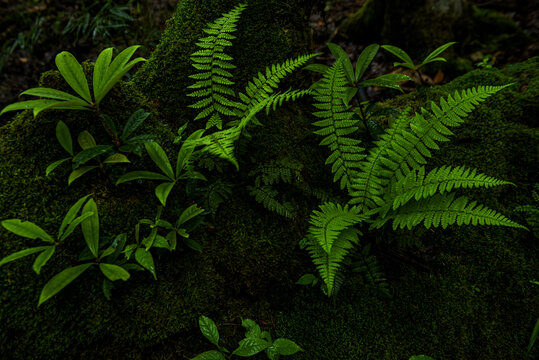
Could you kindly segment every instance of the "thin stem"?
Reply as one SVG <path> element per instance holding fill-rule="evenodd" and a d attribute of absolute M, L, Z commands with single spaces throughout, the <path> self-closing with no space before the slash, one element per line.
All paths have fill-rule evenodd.
<path fill-rule="evenodd" d="M 373 141 L 373 138 L 370 132 L 370 130 L 368 126 L 367 121 L 359 95 L 359 91 L 358 91 L 355 96 L 358 103 L 358 106 L 360 110 L 361 118 L 363 122 L 366 132 L 369 143 Z"/>

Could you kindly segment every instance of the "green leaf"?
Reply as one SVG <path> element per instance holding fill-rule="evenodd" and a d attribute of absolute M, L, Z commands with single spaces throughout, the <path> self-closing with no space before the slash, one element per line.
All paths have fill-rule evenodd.
<path fill-rule="evenodd" d="M 176 231 L 171 231 L 167 234 L 166 239 L 169 245 L 169 249 L 171 250 L 175 250 L 177 245 L 177 238 Z"/>
<path fill-rule="evenodd" d="M 56 236 L 60 239 L 66 226 L 70 224 L 75 218 L 83 204 L 86 200 L 91 194 L 89 194 L 81 198 L 73 205 L 70 208 L 64 217 L 58 232 L 58 236 Z"/>
<path fill-rule="evenodd" d="M 121 53 L 116 56 L 110 65 L 107 72 L 105 80 L 104 79 L 103 84 L 100 88 L 99 95 L 96 99 L 96 103 L 99 103 L 102 99 L 112 88 L 121 78 L 124 74 L 128 71 L 136 64 L 142 61 L 147 61 L 142 58 L 137 58 L 128 63 L 129 60 L 137 49 L 141 46 L 140 45 L 136 45 L 124 49 Z"/>
<path fill-rule="evenodd" d="M 190 360 L 226 360 L 225 356 L 220 352 L 216 350 L 211 350 L 200 354 Z"/>
<path fill-rule="evenodd" d="M 86 150 L 92 147 L 96 146 L 96 142 L 92 135 L 88 132 L 89 131 L 83 130 L 79 135 L 77 139 L 79 144 L 83 150 Z"/>
<path fill-rule="evenodd" d="M 154 263 L 153 258 L 150 252 L 142 248 L 138 248 L 135 253 L 135 259 L 140 265 L 146 269 L 151 272 L 154 277 L 155 280 L 157 280 Z"/>
<path fill-rule="evenodd" d="M 22 250 L 11 254 L 5 257 L 0 260 L 0 266 L 23 257 L 39 252 L 43 251 L 49 248 L 49 246 L 42 246 L 38 247 L 34 247 Z"/>
<path fill-rule="evenodd" d="M 317 72 L 324 74 L 328 69 L 329 68 L 327 65 L 321 64 L 309 64 L 303 68 L 303 70 L 307 70 Z"/>
<path fill-rule="evenodd" d="M 89 103 L 92 103 L 91 95 L 90 94 L 87 80 L 84 73 L 81 65 L 72 54 L 66 51 L 63 51 L 56 56 L 55 61 L 58 68 L 61 74 L 69 85 L 85 100 Z"/>
<path fill-rule="evenodd" d="M 414 355 L 416 356 L 412 356 L 408 359 L 411 360 L 435 360 L 432 357 L 424 355 Z"/>
<path fill-rule="evenodd" d="M 528 354 L 531 351 L 534 345 L 536 340 L 539 335 L 539 317 L 537 320 L 531 336 L 529 342 L 527 350 Z"/>
<path fill-rule="evenodd" d="M 107 48 L 100 53 L 96 61 L 94 66 L 93 77 L 93 87 L 94 97 L 96 100 L 102 98 L 101 94 L 103 86 L 106 81 L 107 74 L 112 58 L 113 48 Z"/>
<path fill-rule="evenodd" d="M 377 86 L 390 88 L 402 91 L 402 90 L 398 82 L 412 80 L 409 76 L 400 74 L 385 74 L 373 79 L 370 79 L 362 82 L 358 85 L 365 87 L 370 86 Z"/>
<path fill-rule="evenodd" d="M 176 178 L 178 178 L 183 170 L 189 166 L 190 159 L 195 147 L 194 145 L 190 145 L 190 141 L 194 141 L 200 138 L 205 131 L 201 129 L 196 131 L 188 137 L 182 145 L 180 150 L 178 154 L 176 166 Z"/>
<path fill-rule="evenodd" d="M 107 157 L 103 162 L 104 163 L 130 163 L 129 159 L 124 155 L 120 153 L 116 153 Z"/>
<path fill-rule="evenodd" d="M 171 165 L 166 154 L 159 144 L 155 142 L 149 143 L 143 143 L 149 155 L 156 165 L 162 170 L 165 175 L 169 177 L 170 180 L 174 180 L 175 178 Z"/>
<path fill-rule="evenodd" d="M 200 244 L 196 241 L 192 239 L 185 237 L 184 236 L 183 241 L 189 248 L 198 252 L 202 252 L 202 248 Z"/>
<path fill-rule="evenodd" d="M 93 215 L 93 212 L 87 212 L 74 219 L 69 225 L 64 233 L 60 238 L 59 241 L 61 242 L 67 238 L 83 220 Z"/>
<path fill-rule="evenodd" d="M 64 102 L 60 100 L 40 99 L 38 100 L 33 100 L 23 101 L 8 105 L 0 112 L 0 116 L 1 115 L 6 112 L 11 111 L 34 109 L 34 117 L 43 109 L 50 105 L 59 104 Z"/>
<path fill-rule="evenodd" d="M 38 306 L 49 299 L 60 291 L 66 286 L 74 280 L 91 266 L 94 264 L 92 263 L 88 263 L 64 269 L 64 270 L 56 275 L 47 282 L 43 288 L 38 302 Z"/>
<path fill-rule="evenodd" d="M 58 140 L 61 145 L 69 154 L 73 156 L 72 138 L 69 129 L 66 124 L 62 121 L 61 120 L 57 123 L 56 130 L 56 136 Z"/>
<path fill-rule="evenodd" d="M 254 321 L 250 319 L 242 319 L 242 326 L 247 330 L 245 336 L 245 337 L 249 338 L 250 337 L 260 338 L 262 333 L 259 325 Z"/>
<path fill-rule="evenodd" d="M 327 43 L 327 45 L 336 60 L 339 60 L 339 58 L 342 58 L 342 62 L 345 73 L 347 78 L 349 82 L 354 82 L 354 70 L 350 59 L 347 53 L 338 45 L 331 43 Z"/>
<path fill-rule="evenodd" d="M 129 279 L 130 276 L 129 272 L 124 269 L 120 266 L 112 264 L 102 263 L 100 263 L 99 267 L 102 272 L 108 279 L 112 281 L 121 280 L 125 281 Z"/>
<path fill-rule="evenodd" d="M 204 212 L 204 209 L 200 208 L 199 208 L 197 204 L 193 204 L 184 210 L 176 222 L 176 227 L 179 227 L 191 219 L 197 216 L 203 212 Z"/>
<path fill-rule="evenodd" d="M 41 269 L 53 255 L 55 250 L 55 246 L 48 246 L 35 260 L 33 264 L 33 270 L 39 275 Z"/>
<path fill-rule="evenodd" d="M 175 183 L 176 182 L 167 182 L 157 186 L 155 189 L 155 194 L 163 206 L 165 206 L 167 198 Z"/>
<path fill-rule="evenodd" d="M 98 258 L 99 244 L 99 219 L 97 206 L 94 200 L 90 198 L 83 208 L 82 213 L 91 212 L 94 214 L 87 218 L 82 221 L 81 225 L 83 236 L 90 251 L 96 259 Z"/>
<path fill-rule="evenodd" d="M 358 58 L 356 65 L 355 72 L 355 82 L 358 82 L 363 76 L 366 70 L 374 58 L 378 51 L 380 47 L 378 44 L 371 44 L 364 49 Z"/>
<path fill-rule="evenodd" d="M 98 167 L 99 166 L 84 166 L 77 169 L 71 172 L 68 178 L 68 184 L 69 186 L 72 182 L 86 173 Z"/>
<path fill-rule="evenodd" d="M 425 58 L 421 64 L 422 65 L 424 65 L 430 62 L 437 61 L 447 61 L 443 58 L 438 56 L 448 48 L 456 43 L 457 42 L 449 42 L 439 47 L 433 51 Z"/>
<path fill-rule="evenodd" d="M 47 242 L 54 243 L 54 239 L 49 235 L 40 227 L 32 222 L 26 221 L 22 221 L 18 219 L 9 219 L 1 222 L 2 226 L 11 232 L 17 235 L 28 238 L 33 239 L 41 239 Z"/>
<path fill-rule="evenodd" d="M 66 158 L 54 162 L 47 167 L 45 173 L 46 176 L 50 176 L 48 175 L 57 167 L 63 163 L 67 161 L 73 159 L 71 158 Z"/>
<path fill-rule="evenodd" d="M 137 129 L 144 121 L 150 114 L 150 113 L 143 110 L 143 109 L 139 109 L 133 113 L 128 120 L 123 129 L 123 131 L 121 137 L 122 140 L 125 141 L 127 137 Z"/>
<path fill-rule="evenodd" d="M 44 97 L 57 100 L 62 100 L 74 102 L 78 102 L 82 106 L 86 106 L 89 104 L 82 99 L 68 93 L 56 89 L 40 87 L 36 88 L 29 89 L 21 93 L 20 95 L 31 95 L 35 96 Z"/>
<path fill-rule="evenodd" d="M 216 325 L 214 321 L 211 319 L 203 315 L 199 317 L 199 326 L 202 333 L 211 343 L 217 346 L 218 346 L 219 340 L 219 333 Z"/>
<path fill-rule="evenodd" d="M 405 63 L 408 65 L 414 66 L 413 60 L 410 57 L 405 51 L 395 46 L 387 45 L 382 45 L 381 47 L 392 54 L 400 59 Z"/>
<path fill-rule="evenodd" d="M 118 135 L 114 120 L 109 116 L 105 114 L 100 115 L 103 119 L 106 125 L 112 132 L 114 136 L 115 137 L 116 137 L 117 139 Z M 107 128 L 105 126 L 105 128 L 107 131 L 108 132 Z"/>
<path fill-rule="evenodd" d="M 272 345 L 276 348 L 280 355 L 292 355 L 298 352 L 298 351 L 302 351 L 302 348 L 300 347 L 292 341 L 287 339 L 281 338 L 277 338 Z"/>
<path fill-rule="evenodd" d="M 311 274 L 304 274 L 304 275 L 300 277 L 296 283 L 296 284 L 303 285 L 312 285 L 317 279 L 315 275 Z"/>
<path fill-rule="evenodd" d="M 239 346 L 232 354 L 243 357 L 248 357 L 257 354 L 270 346 L 270 342 L 260 338 L 251 337 L 243 339 L 239 342 Z"/>
<path fill-rule="evenodd" d="M 170 181 L 170 179 L 164 175 L 158 173 L 146 171 L 132 171 L 134 172 L 130 172 L 123 175 L 117 180 L 116 185 L 117 185 L 121 183 L 142 179 L 153 180 L 159 180 Z"/>
<path fill-rule="evenodd" d="M 97 145 L 86 149 L 78 153 L 74 156 L 73 161 L 76 164 L 84 164 L 90 160 L 95 158 L 100 155 L 109 152 L 114 147 L 111 145 Z"/>

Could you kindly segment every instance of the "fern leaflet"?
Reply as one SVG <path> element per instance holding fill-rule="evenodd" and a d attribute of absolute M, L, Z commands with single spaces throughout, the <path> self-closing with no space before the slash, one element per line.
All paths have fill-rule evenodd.
<path fill-rule="evenodd" d="M 270 186 L 266 185 L 264 186 L 248 186 L 247 188 L 252 196 L 254 196 L 256 201 L 261 204 L 267 209 L 280 215 L 288 218 L 292 218 L 294 210 L 290 203 L 280 203 L 276 198 L 278 191 Z"/>

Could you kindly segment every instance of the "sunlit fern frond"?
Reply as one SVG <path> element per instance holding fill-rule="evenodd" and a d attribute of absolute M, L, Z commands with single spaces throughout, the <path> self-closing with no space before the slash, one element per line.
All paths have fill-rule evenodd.
<path fill-rule="evenodd" d="M 222 129 L 222 121 L 221 116 L 235 116 L 235 109 L 239 104 L 229 97 L 235 97 L 235 93 L 230 86 L 235 83 L 230 79 L 233 77 L 229 70 L 236 67 L 231 63 L 232 57 L 224 52 L 225 47 L 232 46 L 231 40 L 236 38 L 232 34 L 236 29 L 236 24 L 242 12 L 246 8 L 246 4 L 239 4 L 232 10 L 216 20 L 203 30 L 208 36 L 200 39 L 196 45 L 202 49 L 191 54 L 193 65 L 199 72 L 189 76 L 197 82 L 187 88 L 194 89 L 188 96 L 196 97 L 197 101 L 189 106 L 200 111 L 194 120 L 209 118 L 205 128 L 215 127 Z"/>

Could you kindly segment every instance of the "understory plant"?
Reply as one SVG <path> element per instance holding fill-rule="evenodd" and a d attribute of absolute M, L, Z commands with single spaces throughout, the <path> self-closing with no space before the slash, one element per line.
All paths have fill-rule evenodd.
<path fill-rule="evenodd" d="M 213 350 L 207 351 L 196 356 L 191 360 L 223 360 L 230 359 L 234 355 L 241 357 L 249 357 L 254 356 L 264 351 L 268 359 L 273 360 L 278 360 L 281 355 L 292 355 L 303 350 L 291 340 L 280 338 L 273 341 L 269 332 L 261 330 L 259 325 L 251 319 L 242 319 L 242 325 L 246 330 L 244 339 L 240 341 L 238 347 L 232 353 L 228 350 L 219 344 L 219 333 L 215 322 L 206 316 L 200 316 L 199 321 L 199 326 L 202 333 L 210 342 L 216 346 L 218 350 Z"/>
<path fill-rule="evenodd" d="M 314 106 L 319 110 L 313 114 L 321 120 L 312 124 L 318 128 L 314 133 L 324 137 L 320 144 L 328 146 L 331 153 L 325 163 L 331 167 L 335 182 L 339 182 L 341 189 L 346 189 L 350 199 L 346 204 L 326 202 L 311 214 L 309 230 L 307 236 L 307 248 L 325 284 L 327 295 L 331 296 L 344 278 L 338 275 L 341 265 L 354 246 L 359 245 L 363 232 L 358 228 L 378 229 L 391 222 L 393 229 L 402 228 L 412 229 L 421 223 L 427 228 L 440 227 L 445 228 L 450 225 L 494 225 L 525 229 L 526 228 L 495 211 L 470 200 L 465 196 L 457 196 L 450 191 L 461 188 L 490 187 L 504 185 L 515 185 L 510 182 L 496 179 L 464 166 L 444 166 L 427 170 L 427 159 L 432 156 L 432 151 L 440 149 L 438 143 L 448 141 L 453 132 L 448 128 L 461 126 L 464 118 L 480 103 L 507 86 L 483 86 L 458 92 L 441 99 L 439 106 L 432 101 L 430 110 L 422 109 L 414 114 L 408 109 L 402 112 L 377 139 L 370 143 L 364 144 L 354 136 L 358 129 L 358 121 L 348 102 L 347 80 L 341 57 L 326 71 L 316 90 Z"/>

